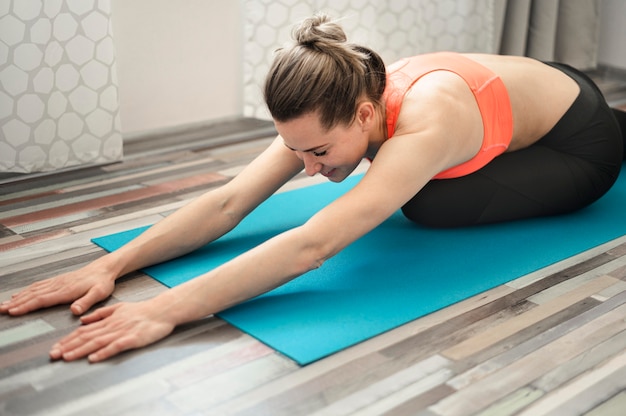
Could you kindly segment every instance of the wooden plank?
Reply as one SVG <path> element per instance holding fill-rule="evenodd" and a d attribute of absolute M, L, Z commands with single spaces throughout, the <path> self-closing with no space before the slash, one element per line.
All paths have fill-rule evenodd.
<path fill-rule="evenodd" d="M 52 219 L 48 219 L 31 222 L 18 226 L 12 227 L 13 231 L 19 234 L 23 235 L 37 231 L 41 231 L 52 228 L 57 228 L 61 223 L 65 229 L 65 224 L 72 223 L 87 219 L 91 221 L 95 217 L 102 213 L 96 209 L 95 211 L 83 211 Z"/>
<path fill-rule="evenodd" d="M 384 412 L 385 416 L 412 416 L 429 414 L 434 415 L 434 413 L 425 410 L 431 405 L 439 401 L 454 392 L 454 390 L 446 384 L 441 384 L 428 391 L 417 395 L 411 395 L 411 397 L 407 397 L 405 401 L 393 408 Z M 397 403 L 403 400 L 395 400 Z M 372 414 L 378 416 L 378 414 L 374 413 Z"/>
<path fill-rule="evenodd" d="M 58 232 L 56 238 L 47 238 L 40 242 L 36 240 L 36 244 L 26 245 L 11 249 L 11 254 L 2 257 L 3 264 L 12 265 L 23 263 L 28 261 L 34 257 L 41 257 L 50 255 L 67 250 L 74 249 L 81 247 L 94 247 L 90 240 L 96 237 L 126 230 L 130 228 L 139 227 L 152 224 L 160 219 L 160 216 L 139 218 L 120 224 L 115 224 L 103 229 L 91 230 L 78 234 L 70 234 L 66 231 Z"/>
<path fill-rule="evenodd" d="M 563 293 L 568 292 L 600 275 L 608 275 L 617 279 L 620 279 L 610 273 L 613 272 L 618 268 L 626 265 L 626 257 L 619 257 L 607 262 L 605 257 L 601 264 L 597 264 L 593 269 L 584 273 L 578 275 L 556 285 L 550 287 L 528 298 L 528 300 L 537 304 L 542 304 L 558 297 Z"/>
<path fill-rule="evenodd" d="M 55 218 L 86 210 L 92 210 L 147 198 L 152 196 L 174 192 L 200 185 L 206 185 L 212 182 L 224 180 L 223 176 L 210 172 L 204 174 L 177 180 L 170 181 L 147 187 L 123 192 L 114 195 L 96 198 L 58 207 L 45 209 L 37 212 L 9 217 L 3 219 L 1 223 L 10 228 L 37 220 Z"/>
<path fill-rule="evenodd" d="M 448 367 L 450 362 L 443 357 L 435 355 L 392 374 L 353 393 L 345 396 L 329 405 L 311 414 L 311 416 L 319 416 L 343 414 L 352 414 L 358 411 L 358 414 L 372 414 L 372 409 L 366 411 L 362 408 L 375 405 L 379 412 L 385 406 L 392 408 L 403 402 L 406 397 L 407 393 L 399 397 L 389 398 L 394 393 L 404 390 L 408 390 L 410 395 L 417 395 L 427 391 L 436 386 L 443 383 L 452 376 L 452 372 Z"/>
<path fill-rule="evenodd" d="M 585 323 L 577 318 L 599 303 L 592 299 L 588 298 L 543 320 L 477 353 L 466 359 L 459 361 L 455 361 L 452 367 L 458 375 L 448 383 L 458 389 L 462 388 L 492 371 L 509 364 L 519 358 L 541 347 L 551 341 Z M 587 315 L 586 321 L 593 319 Z"/>
<path fill-rule="evenodd" d="M 626 263 L 615 269 L 608 272 L 606 273 L 616 278 L 626 281 Z"/>
<path fill-rule="evenodd" d="M 0 213 L 5 212 L 5 209 L 10 209 L 14 208 L 16 204 L 47 197 L 54 196 L 59 194 L 59 190 L 50 190 L 49 191 L 41 190 L 37 193 L 28 192 L 23 195 L 19 195 L 15 193 L 0 194 Z M 2 208 L 7 207 L 9 208 Z"/>
<path fill-rule="evenodd" d="M 331 369 L 315 378 L 304 383 L 294 386 L 286 386 L 282 391 L 274 392 L 270 397 L 254 406 L 233 413 L 241 416 L 246 415 L 256 415 L 259 411 L 275 415 L 309 414 L 322 408 L 328 404 L 369 386 L 376 380 L 382 379 L 406 368 L 408 363 L 400 360 L 390 360 L 377 353 L 373 353 L 364 357 L 351 361 L 340 367 Z M 281 378 L 281 382 L 286 382 L 292 374 Z"/>
<path fill-rule="evenodd" d="M 74 270 L 102 256 L 102 251 L 94 247 L 85 247 L 85 250 L 78 249 L 73 252 L 77 253 L 81 250 L 87 254 L 77 256 L 69 259 L 55 260 L 51 256 L 33 260 L 32 267 L 27 265 L 21 270 L 10 267 L 10 269 L 6 274 L 2 275 L 3 284 L 0 293 L 0 302 L 8 299 L 12 294 L 25 287 L 35 282 L 63 273 Z M 46 258 L 50 258 L 49 262 L 44 261 Z"/>
<path fill-rule="evenodd" d="M 87 396 L 89 400 L 83 398 L 53 406 L 47 409 L 37 409 L 33 416 L 52 416 L 85 415 L 89 414 L 94 415 L 98 415 L 102 414 L 101 409 L 105 409 L 106 414 L 116 414 L 108 412 L 109 410 L 118 411 L 127 407 L 131 407 L 141 402 L 155 400 L 165 395 L 170 391 L 170 387 L 160 379 L 141 379 L 125 385 L 123 389 L 113 388 Z"/>
<path fill-rule="evenodd" d="M 368 406 L 350 414 L 356 416 L 377 416 L 383 414 L 398 414 L 402 412 L 409 412 L 413 415 L 418 409 L 422 409 L 450 394 L 451 390 L 445 383 L 453 373 L 450 369 L 444 368 L 417 380 L 413 383 L 398 390 L 393 390 L 386 396 L 372 403 Z M 321 414 L 346 414 L 348 413 L 326 412 L 325 411 Z M 328 407 L 334 407 L 334 402 L 333 404 Z"/>
<path fill-rule="evenodd" d="M 188 153 L 189 156 L 184 160 L 162 166 L 158 165 L 150 169 L 136 170 L 126 173 L 114 176 L 98 181 L 96 184 L 98 188 L 114 186 L 118 189 L 131 183 L 140 183 L 145 184 L 149 181 L 153 182 L 160 178 L 160 183 L 173 179 L 171 173 L 182 174 L 188 174 L 195 171 L 206 172 L 213 169 L 216 164 L 212 159 L 202 158 L 201 159 L 195 158 L 193 153 Z M 74 193 L 78 191 L 89 190 L 91 191 L 94 187 L 94 183 L 89 182 L 65 187 L 62 190 L 63 194 Z"/>
<path fill-rule="evenodd" d="M 225 327 L 219 322 L 207 321 L 196 325 L 179 328 L 166 340 L 150 346 L 145 350 L 147 354 L 143 354 L 139 351 L 129 351 L 111 360 L 92 365 L 85 360 L 76 361 L 71 363 L 54 362 L 60 364 L 56 372 L 45 377 L 35 377 L 30 383 L 36 388 L 40 395 L 53 395 L 61 386 L 75 386 L 79 384 L 86 384 L 90 385 L 90 390 L 82 390 L 82 394 L 91 394 L 91 391 L 100 391 L 113 385 L 121 383 L 130 383 L 134 380 L 152 374 L 167 374 L 167 371 L 173 371 L 188 368 L 185 360 L 198 360 L 198 354 L 217 354 L 221 350 L 215 350 L 219 342 L 229 346 L 237 344 L 241 334 L 231 328 Z M 180 367 L 168 367 L 177 361 Z M 175 346 L 184 347 L 174 351 Z M 76 398 L 82 395 L 76 393 Z"/>
<path fill-rule="evenodd" d="M 73 265 L 85 261 L 89 261 L 98 256 L 97 252 L 101 250 L 96 245 L 88 245 L 64 250 L 60 250 L 56 252 L 41 256 L 33 256 L 29 259 L 25 261 L 8 264 L 3 264 L 1 274 L 4 283 L 7 276 L 15 274 L 27 275 L 30 274 L 36 274 L 45 266 L 53 266 L 50 268 L 62 268 L 68 265 Z"/>
<path fill-rule="evenodd" d="M 209 409 L 217 404 L 232 398 L 246 391 L 289 373 L 296 369 L 297 365 L 276 355 L 272 354 L 233 368 L 232 370 L 213 376 L 167 395 L 166 399 L 180 409 L 186 412 L 191 412 L 198 409 Z"/>
<path fill-rule="evenodd" d="M 97 409 L 98 413 L 93 413 L 99 416 L 183 416 L 201 416 L 201 414 L 195 412 L 191 413 L 187 413 L 175 408 L 172 404 L 168 402 L 161 397 L 155 398 L 157 399 L 146 401 L 142 401 L 133 406 L 123 408 L 115 407 L 110 412 L 108 406 L 101 406 Z M 85 414 L 83 414 L 75 416 L 81 416 Z"/>
<path fill-rule="evenodd" d="M 497 401 L 582 353 L 591 347 L 605 340 L 626 329 L 626 321 L 622 318 L 626 312 L 624 305 L 570 332 L 541 348 L 496 371 L 449 396 L 430 408 L 442 415 L 465 415 L 469 413 L 475 413 L 491 405 Z"/>
<path fill-rule="evenodd" d="M 89 167 L 75 170 L 61 171 L 48 174 L 39 174 L 27 175 L 20 180 L 2 184 L 3 195 L 0 195 L 0 200 L 10 199 L 22 197 L 29 195 L 40 194 L 55 190 L 70 183 L 80 183 L 96 181 L 106 173 L 102 168 L 97 167 Z"/>
<path fill-rule="evenodd" d="M 499 354 L 487 359 L 480 359 L 477 364 L 471 367 L 450 380 L 448 384 L 459 390 L 463 389 L 493 372 L 513 363 L 521 357 L 523 357 L 533 352 L 584 325 L 612 311 L 616 308 L 626 304 L 626 293 L 622 293 L 614 298 L 591 309 L 584 312 L 579 315 L 553 326 L 531 338 L 519 343 L 515 344 L 504 350 Z M 541 388 L 547 387 L 543 385 L 539 385 L 535 387 Z M 464 368 L 460 364 L 458 367 Z"/>
<path fill-rule="evenodd" d="M 620 281 L 615 284 L 593 295 L 592 298 L 597 300 L 601 302 L 604 302 L 612 297 L 616 296 L 622 292 L 626 291 L 626 281 Z M 610 277 L 620 278 L 613 275 Z"/>
<path fill-rule="evenodd" d="M 12 217 L 23 216 L 41 211 L 51 210 L 59 208 L 59 200 L 58 194 L 53 198 L 49 198 L 35 202 L 31 200 L 21 206 L 17 204 L 12 205 L 11 209 L 3 211 L 0 215 L 0 220 L 5 220 Z M 77 193 L 77 195 L 63 195 L 64 205 L 70 205 L 79 204 L 89 200 L 110 197 L 117 194 L 121 194 L 138 190 L 142 188 L 142 186 L 135 184 L 122 187 L 110 189 L 104 189 L 88 193 Z M 11 227 L 15 232 L 19 232 L 19 228 L 15 227 Z"/>
<path fill-rule="evenodd" d="M 19 235 L 13 234 L 12 235 L 8 235 L 4 237 L 0 238 L 0 246 L 5 245 L 3 244 L 11 243 L 22 240 L 25 238 Z"/>
<path fill-rule="evenodd" d="M 65 230 L 58 230 L 39 234 L 34 236 L 4 243 L 5 244 L 0 245 L 0 264 L 11 264 L 9 256 L 3 254 L 3 252 L 14 251 L 37 244 L 54 240 L 71 235 L 69 231 Z"/>
<path fill-rule="evenodd" d="M 494 328 L 492 328 L 462 342 L 442 352 L 443 355 L 454 360 L 460 360 L 468 357 L 512 335 L 516 332 L 532 325 L 538 322 L 548 316 L 564 309 L 569 306 L 610 286 L 616 282 L 615 278 L 608 276 L 601 276 L 551 301 L 537 307 Z"/>
<path fill-rule="evenodd" d="M 520 416 L 537 416 L 553 414 L 557 412 L 563 414 L 577 414 L 592 409 L 622 391 L 626 388 L 626 351 L 608 360 L 601 365 L 577 378 L 562 388 L 552 391 L 520 413 Z"/>
<path fill-rule="evenodd" d="M 150 216 L 156 219 L 156 214 L 161 216 L 166 212 L 176 210 L 190 202 L 187 200 L 180 200 L 144 209 L 134 210 L 129 213 L 120 215 L 118 213 L 114 216 L 99 220 L 97 219 L 81 225 L 73 226 L 69 229 L 73 233 L 79 233 L 96 229 L 105 229 L 110 225 L 118 224 L 144 217 Z"/>
<path fill-rule="evenodd" d="M 398 357 L 418 351 L 422 354 L 429 354 L 455 344 L 460 340 L 471 336 L 484 327 L 490 327 L 497 326 L 501 321 L 505 321 L 511 316 L 515 316 L 518 310 L 524 310 L 532 305 L 524 302 L 522 309 L 518 305 L 518 296 L 514 291 L 508 292 L 506 286 L 500 286 L 502 296 L 488 297 L 490 301 L 465 311 L 460 314 L 451 313 L 457 305 L 452 305 L 445 309 L 420 319 L 427 322 L 435 315 L 444 320 L 438 322 L 435 318 L 432 326 L 423 327 L 422 330 L 398 340 L 393 344 L 381 349 L 381 354 L 387 357 Z"/>
<path fill-rule="evenodd" d="M 215 354 L 207 360 L 199 361 L 192 367 L 186 368 L 175 373 L 165 378 L 170 384 L 178 389 L 182 389 L 207 379 L 209 375 L 212 377 L 232 370 L 237 367 L 271 355 L 275 355 L 275 351 L 261 343 L 246 336 L 242 336 L 239 344 L 231 342 L 227 350 L 222 348 L 220 357 Z"/>
<path fill-rule="evenodd" d="M 70 331 L 58 330 L 41 334 L 35 338 L 30 338 L 2 350 L 0 354 L 0 378 L 3 380 L 9 377 L 34 368 L 38 368 L 49 364 L 50 360 L 48 354 L 51 346 L 59 339 Z"/>
<path fill-rule="evenodd" d="M 528 387 L 524 387 L 503 398 L 503 399 L 488 407 L 484 410 L 476 414 L 476 416 L 503 416 L 514 415 L 532 403 L 536 401 L 544 395 L 543 390 Z"/>
<path fill-rule="evenodd" d="M 0 330 L 0 348 L 22 341 L 29 338 L 38 336 L 45 333 L 53 331 L 55 328 L 50 325 L 46 322 L 42 320 L 32 320 L 32 321 L 23 323 L 23 324 L 4 330 Z"/>
<path fill-rule="evenodd" d="M 607 250 L 606 253 L 613 256 L 620 257 L 625 256 L 626 254 L 626 243 L 623 243 L 618 245 Z"/>
<path fill-rule="evenodd" d="M 591 347 L 581 355 L 576 357 L 564 364 L 545 374 L 533 382 L 532 385 L 544 391 L 549 391 L 556 390 L 570 380 L 590 369 L 613 356 L 617 355 L 623 350 L 626 343 L 626 331 L 618 333 L 614 336 L 595 346 Z"/>
<path fill-rule="evenodd" d="M 623 391 L 618 394 L 614 396 L 610 399 L 585 414 L 585 416 L 623 416 L 624 410 L 626 407 L 626 391 Z"/>
<path fill-rule="evenodd" d="M 626 243 L 626 235 L 625 235 L 590 249 L 579 254 L 563 260 L 507 283 L 506 285 L 517 289 L 521 289 L 533 284 L 549 275 L 553 274 L 563 275 L 563 281 L 591 270 L 619 256 L 613 254 L 609 254 L 609 251 L 614 248 Z"/>
<path fill-rule="evenodd" d="M 6 238 L 15 236 L 15 233 L 11 230 L 4 226 L 0 224 L 0 242 L 1 244 L 2 240 Z"/>
<path fill-rule="evenodd" d="M 51 374 L 47 377 L 39 378 L 33 383 L 37 391 L 35 395 L 24 395 L 9 399 L 8 404 L 17 414 L 36 414 L 41 413 L 46 415 L 79 413 L 98 404 L 102 405 L 118 395 L 123 394 L 134 386 L 161 379 L 196 365 L 199 360 L 210 360 L 219 356 L 226 350 L 242 342 L 256 342 L 216 320 L 207 320 L 179 328 L 165 340 L 139 351 L 128 352 L 106 362 L 93 365 L 84 360 L 68 363 L 58 362 L 64 372 Z"/>

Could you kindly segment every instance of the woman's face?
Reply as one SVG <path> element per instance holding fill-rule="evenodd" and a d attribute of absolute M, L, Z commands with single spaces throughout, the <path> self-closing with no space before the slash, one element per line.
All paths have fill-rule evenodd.
<path fill-rule="evenodd" d="M 339 125 L 329 130 L 322 128 L 317 113 L 309 113 L 287 122 L 275 122 L 277 131 L 283 139 L 286 146 L 293 151 L 304 163 L 306 173 L 310 176 L 320 173 L 333 182 L 341 182 L 355 169 L 366 155 L 368 147 L 368 135 L 359 122 L 355 121 L 349 126 Z"/>

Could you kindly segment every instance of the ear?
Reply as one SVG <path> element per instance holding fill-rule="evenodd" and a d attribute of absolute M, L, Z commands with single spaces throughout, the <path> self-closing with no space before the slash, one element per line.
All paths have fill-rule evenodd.
<path fill-rule="evenodd" d="M 375 107 L 371 101 L 363 101 L 358 105 L 357 110 L 356 119 L 361 126 L 365 130 L 369 130 L 375 122 Z"/>

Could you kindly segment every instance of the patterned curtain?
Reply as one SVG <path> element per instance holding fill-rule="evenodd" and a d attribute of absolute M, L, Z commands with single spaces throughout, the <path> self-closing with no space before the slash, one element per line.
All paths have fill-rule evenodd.
<path fill-rule="evenodd" d="M 103 163 L 119 160 L 122 155 L 122 138 L 120 133 L 117 84 L 115 69 L 115 56 L 110 26 L 110 0 L 0 0 L 0 113 L 0 172 L 17 172 L 21 173 L 54 170 L 85 164 Z"/>

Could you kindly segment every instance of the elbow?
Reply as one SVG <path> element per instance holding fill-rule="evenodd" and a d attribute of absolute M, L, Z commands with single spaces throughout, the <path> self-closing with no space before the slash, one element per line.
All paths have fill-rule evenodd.
<path fill-rule="evenodd" d="M 309 270 L 314 270 L 322 267 L 322 266 L 329 257 L 319 256 L 315 256 L 310 263 Z"/>
<path fill-rule="evenodd" d="M 237 225 L 238 225 L 245 216 L 245 215 L 238 207 L 237 201 L 235 201 L 233 197 L 227 193 L 222 192 L 217 200 L 217 212 L 221 219 L 220 222 L 225 226 L 228 231 L 233 229 Z"/>
<path fill-rule="evenodd" d="M 296 275 L 301 275 L 308 272 L 321 268 L 323 265 L 331 256 L 324 255 L 320 253 L 315 250 L 305 250 L 301 254 L 299 265 L 297 266 L 298 268 Z"/>
<path fill-rule="evenodd" d="M 340 250 L 333 246 L 333 241 L 325 240 L 318 235 L 307 232 L 302 226 L 296 238 L 300 243 L 299 257 L 300 259 L 300 266 L 303 273 L 313 270 L 321 268 L 326 261 L 334 256 Z"/>

